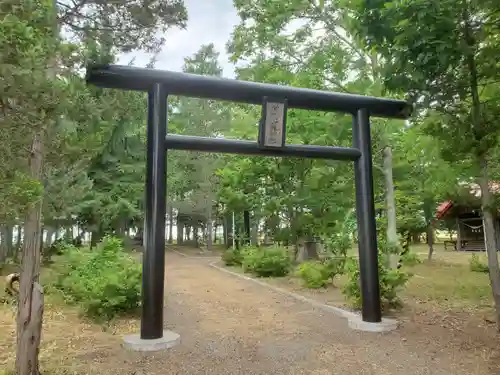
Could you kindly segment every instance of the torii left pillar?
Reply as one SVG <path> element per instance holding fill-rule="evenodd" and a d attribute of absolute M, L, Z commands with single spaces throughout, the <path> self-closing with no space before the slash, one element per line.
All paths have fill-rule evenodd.
<path fill-rule="evenodd" d="M 155 84 L 148 92 L 147 150 L 146 201 L 144 238 L 145 250 L 143 256 L 142 313 L 140 334 L 129 335 L 124 338 L 125 346 L 130 349 L 138 351 L 156 351 L 170 348 L 180 343 L 180 337 L 177 333 L 163 329 L 165 261 L 166 174 L 166 161 L 167 151 L 165 145 L 165 140 L 167 133 L 167 92 L 163 84 Z"/>

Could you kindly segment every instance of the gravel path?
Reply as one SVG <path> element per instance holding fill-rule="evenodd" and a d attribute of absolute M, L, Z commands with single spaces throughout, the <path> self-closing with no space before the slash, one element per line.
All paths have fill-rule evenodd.
<path fill-rule="evenodd" d="M 271 375 L 286 374 L 343 374 L 403 375 L 418 374 L 455 375 L 496 374 L 500 372 L 492 368 L 490 360 L 469 349 L 443 349 L 438 340 L 424 333 L 412 332 L 411 339 L 401 336 L 409 332 L 404 329 L 384 334 L 363 333 L 349 330 L 344 320 L 332 314 L 317 310 L 307 304 L 208 267 L 209 259 L 193 259 L 170 253 L 167 257 L 167 290 L 166 327 L 181 334 L 181 345 L 169 351 L 146 356 L 130 352 L 124 360 L 124 367 L 142 368 L 136 373 L 155 374 Z"/>
<path fill-rule="evenodd" d="M 123 375 L 279 375 L 283 374 L 336 375 L 500 375 L 500 345 L 497 340 L 475 334 L 478 330 L 451 330 L 445 327 L 450 321 L 444 319 L 442 326 L 417 315 L 404 321 L 402 326 L 396 331 L 384 334 L 365 333 L 349 330 L 345 321 L 339 317 L 256 284 L 227 274 L 209 266 L 210 258 L 188 258 L 169 252 L 167 256 L 166 283 L 167 301 L 165 313 L 166 328 L 181 334 L 181 345 L 167 351 L 147 354 L 127 351 L 122 346 L 121 334 L 137 332 L 138 322 L 134 319 L 126 320 L 110 330 L 104 330 L 79 318 L 76 313 L 48 306 L 44 320 L 43 347 L 40 354 L 43 369 L 48 374 Z M 5 310 L 0 319 L 0 370 L 13 366 L 15 328 L 11 310 Z"/>

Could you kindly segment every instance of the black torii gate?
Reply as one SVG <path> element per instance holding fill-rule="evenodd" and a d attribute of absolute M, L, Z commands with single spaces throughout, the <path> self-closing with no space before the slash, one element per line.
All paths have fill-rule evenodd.
<path fill-rule="evenodd" d="M 373 187 L 370 125 L 369 116 L 403 119 L 409 118 L 413 107 L 404 101 L 267 84 L 119 65 L 90 65 L 87 70 L 86 82 L 102 87 L 148 92 L 147 153 L 145 236 L 146 249 L 143 261 L 142 312 L 140 338 L 144 340 L 162 339 L 163 331 L 166 198 L 166 149 L 190 150 L 281 157 L 296 157 L 354 161 L 355 171 L 356 204 L 363 322 L 381 322 L 381 312 Z M 167 134 L 167 98 L 169 94 L 262 105 L 262 118 L 260 124 L 258 142 Z M 285 145 L 286 111 L 288 107 L 351 114 L 353 119 L 353 148 L 310 145 Z"/>

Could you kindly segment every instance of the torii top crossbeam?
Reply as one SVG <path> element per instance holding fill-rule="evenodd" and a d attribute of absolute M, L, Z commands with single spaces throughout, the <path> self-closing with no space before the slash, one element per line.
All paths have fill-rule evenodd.
<path fill-rule="evenodd" d="M 296 108 L 332 112 L 355 113 L 360 109 L 366 109 L 371 116 L 389 118 L 406 119 L 411 115 L 412 106 L 406 102 L 401 100 L 374 97 L 285 86 L 207 76 L 122 65 L 90 65 L 87 70 L 86 82 L 102 87 L 141 91 L 148 91 L 156 84 L 164 84 L 169 94 L 241 102 L 262 105 L 262 96 L 287 98 L 289 108 Z"/>

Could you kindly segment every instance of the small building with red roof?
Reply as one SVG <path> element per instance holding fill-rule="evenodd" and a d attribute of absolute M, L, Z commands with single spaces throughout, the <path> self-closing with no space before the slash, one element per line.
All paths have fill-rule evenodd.
<path fill-rule="evenodd" d="M 455 221 L 457 230 L 456 251 L 485 251 L 484 235 L 482 214 L 480 198 L 481 194 L 478 184 L 468 184 L 470 195 L 467 199 L 463 199 L 455 201 L 451 200 L 446 201 L 440 204 L 436 211 L 436 220 L 446 220 Z M 490 190 L 495 194 L 500 193 L 500 182 L 490 182 Z M 500 216 L 498 214 L 495 222 L 497 230 L 498 243 L 500 244 Z"/>

